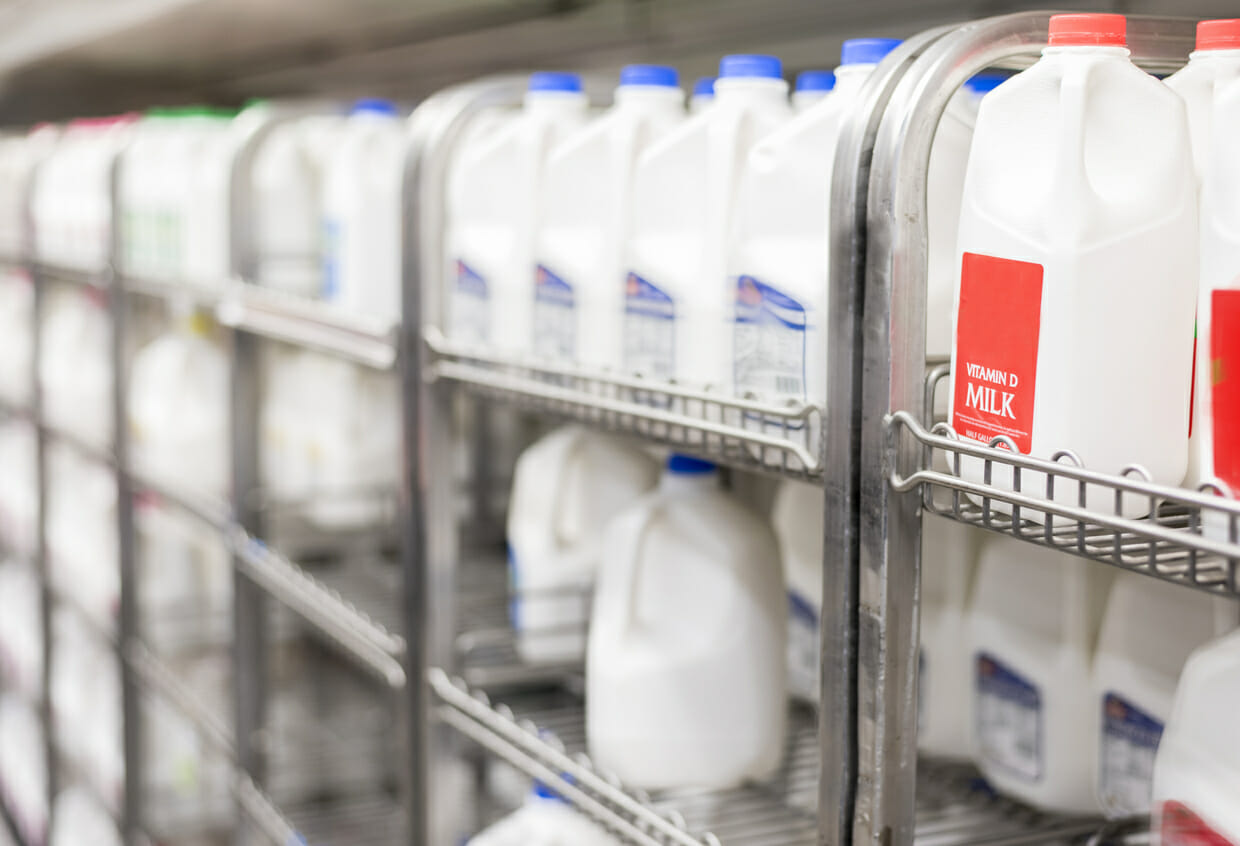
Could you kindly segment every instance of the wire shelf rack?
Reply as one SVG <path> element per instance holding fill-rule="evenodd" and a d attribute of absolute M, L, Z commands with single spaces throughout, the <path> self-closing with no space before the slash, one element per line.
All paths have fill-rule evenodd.
<path fill-rule="evenodd" d="M 685 388 L 674 384 L 498 355 L 450 343 L 434 326 L 423 328 L 424 341 L 432 353 L 428 379 L 456 382 L 485 397 L 552 417 L 574 421 L 660 443 L 731 466 L 805 480 L 821 478 L 824 459 L 822 443 L 823 409 L 800 401 L 780 405 Z"/>

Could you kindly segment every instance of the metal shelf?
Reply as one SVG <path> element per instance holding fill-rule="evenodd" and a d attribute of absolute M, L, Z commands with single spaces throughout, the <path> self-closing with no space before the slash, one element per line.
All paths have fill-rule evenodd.
<path fill-rule="evenodd" d="M 315 803 L 303 806 L 292 806 L 286 809 L 287 817 L 297 829 L 300 840 L 290 842 L 303 843 L 307 846 L 390 846 L 399 841 L 404 829 L 403 810 L 394 798 L 385 796 L 360 796 Z"/>
<path fill-rule="evenodd" d="M 55 282 L 92 289 L 102 292 L 108 289 L 108 272 L 106 268 L 101 268 L 90 270 L 74 267 L 38 262 L 29 265 L 35 278 L 41 281 Z"/>
<path fill-rule="evenodd" d="M 576 421 L 657 442 L 731 466 L 802 479 L 821 478 L 824 458 L 821 440 L 825 413 L 816 406 L 796 402 L 780 405 L 690 389 L 666 383 L 505 356 L 452 344 L 435 327 L 425 326 L 422 334 L 431 354 L 427 379 L 455 382 L 481 395 L 548 416 Z"/>

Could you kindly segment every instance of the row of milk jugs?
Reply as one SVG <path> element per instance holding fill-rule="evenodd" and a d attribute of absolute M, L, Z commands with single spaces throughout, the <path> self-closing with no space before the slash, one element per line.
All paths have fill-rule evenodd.
<path fill-rule="evenodd" d="M 446 332 L 455 342 L 607 371 L 633 373 L 701 388 L 822 403 L 825 398 L 829 195 L 835 143 L 861 87 L 878 62 L 899 43 L 888 38 L 847 40 L 832 83 L 826 71 L 802 74 L 791 103 L 777 58 L 741 54 L 723 58 L 710 100 L 698 89 L 688 114 L 673 68 L 641 65 L 624 67 L 611 109 L 592 119 L 580 79 L 570 73 L 533 74 L 521 110 L 486 115 L 467 133 L 455 155 L 448 182 Z M 935 233 L 935 244 L 947 244 L 933 260 L 950 262 L 954 215 L 976 103 L 995 78 L 973 80 L 952 102 L 936 143 L 932 198 L 948 231 Z M 944 317 L 934 329 L 944 356 L 948 350 L 949 282 L 939 296 Z"/>

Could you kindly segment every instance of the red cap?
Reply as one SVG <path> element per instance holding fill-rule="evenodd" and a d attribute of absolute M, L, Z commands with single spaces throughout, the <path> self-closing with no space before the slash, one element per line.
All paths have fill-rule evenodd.
<path fill-rule="evenodd" d="M 1050 17 L 1048 46 L 1126 46 L 1126 18 L 1119 14 L 1060 14 Z"/>
<path fill-rule="evenodd" d="M 1197 24 L 1196 37 L 1196 50 L 1240 49 L 1240 19 L 1202 20 Z"/>

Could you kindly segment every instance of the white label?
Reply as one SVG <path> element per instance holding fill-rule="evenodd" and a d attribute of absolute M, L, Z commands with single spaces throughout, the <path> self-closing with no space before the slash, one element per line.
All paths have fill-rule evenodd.
<path fill-rule="evenodd" d="M 626 283 L 626 303 L 624 333 L 624 358 L 626 369 L 652 378 L 666 380 L 671 378 L 675 365 L 675 304 L 672 298 L 656 286 L 634 273 L 629 273 Z"/>
<path fill-rule="evenodd" d="M 804 306 L 784 293 L 750 276 L 740 276 L 737 281 L 734 332 L 734 376 L 737 390 L 742 393 L 750 392 L 763 396 L 779 395 L 804 399 L 806 390 L 806 340 L 807 318 Z"/>
<path fill-rule="evenodd" d="M 575 356 L 576 346 L 576 319 L 574 290 L 570 284 L 544 266 L 539 265 L 536 272 L 535 299 L 533 318 L 533 346 L 536 353 L 553 358 L 571 358 Z"/>
<path fill-rule="evenodd" d="M 1102 728 L 1100 767 L 1100 800 L 1107 815 L 1141 814 L 1149 811 L 1151 801 L 1154 760 L 1164 727 L 1163 723 L 1138 708 L 1114 692 L 1108 692 L 1102 699 Z"/>
<path fill-rule="evenodd" d="M 976 661 L 976 724 L 981 756 L 989 762 L 1019 778 L 1032 782 L 1040 780 L 1043 773 L 1042 709 L 1040 692 L 1037 687 L 991 655 L 980 653 Z"/>
<path fill-rule="evenodd" d="M 454 340 L 476 343 L 486 343 L 490 334 L 490 310 L 489 287 L 485 278 L 468 266 L 465 262 L 458 259 L 455 264 L 455 283 L 452 288 L 451 335 Z"/>
<path fill-rule="evenodd" d="M 788 687 L 793 694 L 810 701 L 816 701 L 819 697 L 820 634 L 819 615 L 808 599 L 794 591 L 788 591 L 789 608 L 787 654 Z"/>

